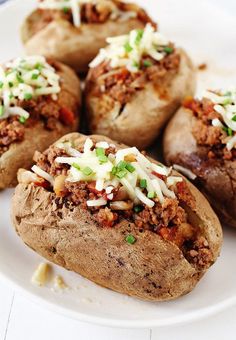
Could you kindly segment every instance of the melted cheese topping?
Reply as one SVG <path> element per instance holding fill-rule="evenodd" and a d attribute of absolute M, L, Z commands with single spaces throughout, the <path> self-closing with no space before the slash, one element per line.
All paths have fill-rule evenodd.
<path fill-rule="evenodd" d="M 97 57 L 90 63 L 90 67 L 92 68 L 96 67 L 100 64 L 106 60 L 110 60 L 110 66 L 113 68 L 125 67 L 131 72 L 136 72 L 139 70 L 141 61 L 144 56 L 149 56 L 155 60 L 158 61 L 162 60 L 166 55 L 173 52 L 173 48 L 169 47 L 170 43 L 165 37 L 155 30 L 151 24 L 147 24 L 144 30 L 139 29 L 137 30 L 132 30 L 129 34 L 111 38 L 107 38 L 108 47 L 101 49 Z"/>
<path fill-rule="evenodd" d="M 44 95 L 52 95 L 52 99 L 57 99 L 57 95 L 60 91 L 60 83 L 59 85 L 60 78 L 57 74 L 54 68 L 47 63 L 45 58 L 41 56 L 28 56 L 30 57 L 18 58 L 6 64 L 4 68 L 0 66 L 0 119 L 5 119 L 12 115 L 19 115 L 21 122 L 29 118 L 29 113 L 17 105 L 18 101 L 29 100 L 36 97 Z"/>
<path fill-rule="evenodd" d="M 229 91 L 207 91 L 203 97 L 209 99 L 214 103 L 214 110 L 221 115 L 223 122 L 226 126 L 224 126 L 220 120 L 216 118 L 212 120 L 212 125 L 215 126 L 220 127 L 226 131 L 228 135 L 226 146 L 229 151 L 236 147 L 236 89 Z"/>
<path fill-rule="evenodd" d="M 44 0 L 39 3 L 38 7 L 41 9 L 62 10 L 66 11 L 70 10 L 72 14 L 74 26 L 79 27 L 81 26 L 81 5 L 89 3 L 100 6 L 104 6 L 104 8 L 109 9 L 111 12 L 110 19 L 115 20 L 119 17 L 124 20 L 128 20 L 130 18 L 135 18 L 137 15 L 137 13 L 132 11 L 126 11 L 124 12 L 118 9 L 116 5 L 110 0 Z"/>
<path fill-rule="evenodd" d="M 106 156 L 104 147 L 110 147 L 107 142 L 101 142 L 97 143 L 95 148 L 91 139 L 87 138 L 84 145 L 84 152 L 81 153 L 74 149 L 70 143 L 60 143 L 55 146 L 66 151 L 69 155 L 65 157 L 56 157 L 55 162 L 61 164 L 66 164 L 70 166 L 66 180 L 70 182 L 78 182 L 83 181 L 88 182 L 95 181 L 96 185 L 95 189 L 99 192 L 104 192 L 103 197 L 96 200 L 87 201 L 88 207 L 103 206 L 114 199 L 113 190 L 121 186 L 126 192 L 131 200 L 137 205 L 141 203 L 151 208 L 155 205 L 154 197 L 162 204 L 164 201 L 165 197 L 175 198 L 175 194 L 172 189 L 177 183 L 182 181 L 182 177 L 170 176 L 171 169 L 160 164 L 156 164 L 152 162 L 141 153 L 140 153 L 136 147 L 128 148 L 117 151 L 116 154 L 110 154 Z M 32 169 L 36 174 L 44 178 L 52 184 L 54 179 L 35 165 Z M 161 179 L 163 175 L 166 180 Z"/>

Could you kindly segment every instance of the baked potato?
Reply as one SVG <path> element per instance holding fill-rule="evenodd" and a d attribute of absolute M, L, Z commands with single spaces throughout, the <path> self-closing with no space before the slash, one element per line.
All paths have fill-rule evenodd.
<path fill-rule="evenodd" d="M 86 72 L 90 61 L 96 56 L 100 48 L 105 46 L 105 41 L 108 36 L 112 36 L 124 34 L 135 28 L 143 28 L 148 21 L 155 25 L 145 11 L 135 4 L 126 3 L 119 0 L 94 0 L 93 2 L 86 0 L 82 1 L 75 7 L 72 3 L 61 0 L 57 1 L 53 0 L 45 0 L 39 2 L 38 8 L 27 17 L 22 26 L 21 34 L 23 43 L 27 54 L 39 54 L 54 58 L 72 67 L 78 72 Z"/>
<path fill-rule="evenodd" d="M 236 227 L 236 116 L 235 111 L 236 95 L 235 91 L 208 91 L 201 99 L 194 99 L 190 98 L 185 101 L 184 105 L 177 113 L 170 122 L 166 130 L 164 138 L 164 153 L 165 159 L 168 164 L 176 164 L 191 171 L 193 178 L 200 189 L 207 197 L 221 218 L 223 223 Z"/>
<path fill-rule="evenodd" d="M 33 155 L 36 150 L 42 151 L 62 136 L 67 133 L 77 130 L 79 119 L 79 114 L 81 101 L 80 92 L 80 82 L 75 73 L 69 67 L 57 62 L 50 60 L 46 61 L 45 57 L 37 56 L 18 58 L 3 66 L 0 70 L 0 147 L 0 189 L 14 186 L 17 182 L 17 170 L 22 167 L 27 168 L 32 164 L 32 159 Z"/>
<path fill-rule="evenodd" d="M 220 252 L 222 240 L 222 231 L 219 221 L 207 201 L 195 187 L 179 174 L 147 157 L 136 148 L 128 148 L 105 137 L 93 135 L 89 138 L 76 132 L 65 136 L 43 153 L 36 153 L 34 158 L 36 165 L 32 168 L 33 172 L 21 170 L 19 174 L 19 184 L 16 188 L 12 203 L 12 220 L 17 233 L 28 246 L 52 262 L 76 272 L 102 286 L 143 300 L 158 301 L 174 299 L 191 291 L 206 271 L 216 260 Z"/>
<path fill-rule="evenodd" d="M 195 89 L 195 69 L 188 55 L 181 49 L 175 47 L 148 24 L 144 30 L 134 30 L 127 36 L 108 38 L 109 45 L 106 50 L 102 49 L 99 55 L 91 64 L 86 83 L 86 105 L 90 132 L 104 135 L 129 145 L 134 145 L 142 149 L 152 144 L 166 123 L 180 106 L 184 96 L 193 94 Z"/>

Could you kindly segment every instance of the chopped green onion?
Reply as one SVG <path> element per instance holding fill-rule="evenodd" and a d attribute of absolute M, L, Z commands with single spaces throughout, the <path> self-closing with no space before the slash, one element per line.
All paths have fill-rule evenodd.
<path fill-rule="evenodd" d="M 174 49 L 171 47 L 168 46 L 164 47 L 163 51 L 164 49 L 164 53 L 165 52 L 168 54 L 173 53 Z"/>
<path fill-rule="evenodd" d="M 223 127 L 223 129 L 227 134 L 229 136 L 233 136 L 233 130 L 231 128 L 227 127 Z"/>
<path fill-rule="evenodd" d="M 144 189 L 147 188 L 147 180 L 145 179 L 141 179 L 140 182 L 140 188 Z"/>
<path fill-rule="evenodd" d="M 104 156 L 105 154 L 105 149 L 103 148 L 96 148 L 96 154 L 99 158 L 99 156 Z"/>
<path fill-rule="evenodd" d="M 133 164 L 127 163 L 126 168 L 130 173 L 132 173 L 136 170 L 135 169 L 132 165 Z"/>
<path fill-rule="evenodd" d="M 8 84 L 11 89 L 14 85 L 12 82 L 9 82 Z"/>
<path fill-rule="evenodd" d="M 149 60 L 144 60 L 143 64 L 145 67 L 149 67 L 153 65 L 153 63 Z"/>
<path fill-rule="evenodd" d="M 113 167 L 111 172 L 113 176 L 115 176 L 118 170 L 116 166 Z"/>
<path fill-rule="evenodd" d="M 0 107 L 0 117 L 3 116 L 4 112 L 4 108 L 2 104 Z"/>
<path fill-rule="evenodd" d="M 41 63 L 37 63 L 35 66 L 35 70 L 36 69 L 40 71 L 42 70 L 43 66 Z"/>
<path fill-rule="evenodd" d="M 19 121 L 22 125 L 23 124 L 25 123 L 27 119 L 23 116 L 19 117 Z"/>
<path fill-rule="evenodd" d="M 0 88 L 2 88 L 4 84 L 1 80 L 0 83 Z"/>
<path fill-rule="evenodd" d="M 73 167 L 77 169 L 78 170 L 80 170 L 80 166 L 78 164 L 74 163 L 73 162 L 72 167 Z"/>
<path fill-rule="evenodd" d="M 133 67 L 139 68 L 139 63 L 135 61 L 133 63 Z"/>
<path fill-rule="evenodd" d="M 33 97 L 31 93 L 27 93 L 24 95 L 24 99 L 27 100 L 31 100 L 32 98 Z"/>
<path fill-rule="evenodd" d="M 21 76 L 17 73 L 16 77 L 19 83 L 24 83 L 24 81 Z"/>
<path fill-rule="evenodd" d="M 222 104 L 225 105 L 227 105 L 232 103 L 232 99 L 230 98 L 228 98 L 224 100 Z"/>
<path fill-rule="evenodd" d="M 232 96 L 232 92 L 230 91 L 226 91 L 228 92 L 224 93 L 224 96 Z"/>
<path fill-rule="evenodd" d="M 10 95 L 9 93 L 9 98 L 12 99 L 14 97 L 12 93 Z"/>
<path fill-rule="evenodd" d="M 134 211 L 137 213 L 141 212 L 143 209 L 144 208 L 140 205 L 138 205 L 134 207 Z"/>
<path fill-rule="evenodd" d="M 236 114 L 235 114 L 232 119 L 232 121 L 236 121 Z"/>
<path fill-rule="evenodd" d="M 117 166 L 118 170 L 124 170 L 126 168 L 127 164 L 128 163 L 124 161 L 120 161 Z"/>
<path fill-rule="evenodd" d="M 90 176 L 93 172 L 93 170 L 89 167 L 85 167 L 82 171 L 85 176 Z"/>
<path fill-rule="evenodd" d="M 132 245 L 133 244 L 136 242 L 136 238 L 131 234 L 130 234 L 126 236 L 125 240 L 127 243 Z"/>
<path fill-rule="evenodd" d="M 147 197 L 151 199 L 155 198 L 155 192 L 148 192 L 148 193 Z"/>
<path fill-rule="evenodd" d="M 144 30 L 143 29 L 139 29 L 138 31 L 137 29 L 137 35 L 136 36 L 135 43 L 136 45 L 140 44 L 141 41 L 144 33 Z"/>
<path fill-rule="evenodd" d="M 132 51 L 133 49 L 129 43 L 128 41 L 124 46 L 126 52 L 128 53 Z"/>
<path fill-rule="evenodd" d="M 100 163 L 107 163 L 108 161 L 108 159 L 106 155 L 102 155 L 98 157 Z"/>
<path fill-rule="evenodd" d="M 37 80 L 39 76 L 39 74 L 35 74 L 37 73 L 33 74 L 32 75 L 31 79 L 33 80 Z"/>
<path fill-rule="evenodd" d="M 64 7 L 63 10 L 63 11 L 66 15 L 69 11 L 69 8 L 68 7 Z"/>
<path fill-rule="evenodd" d="M 120 170 L 120 171 L 116 173 L 116 176 L 121 179 L 127 175 L 127 171 L 125 170 Z"/>

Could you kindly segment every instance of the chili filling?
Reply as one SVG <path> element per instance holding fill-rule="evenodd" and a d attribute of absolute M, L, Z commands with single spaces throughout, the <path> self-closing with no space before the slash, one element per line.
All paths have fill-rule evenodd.
<path fill-rule="evenodd" d="M 215 119 L 222 120 L 221 116 L 214 108 L 215 104 L 207 98 L 200 100 L 189 98 L 184 103 L 184 107 L 190 109 L 197 120 L 193 128 L 193 134 L 199 146 L 204 147 L 208 159 L 220 159 L 234 161 L 236 158 L 236 151 L 235 147 L 230 150 L 226 147 L 227 142 L 229 138 L 236 134 L 225 125 L 219 126 L 213 126 L 212 121 Z"/>
<path fill-rule="evenodd" d="M 57 196 L 55 201 L 59 209 L 64 205 L 69 206 L 80 206 L 82 209 L 89 210 L 95 223 L 100 227 L 114 228 L 124 220 L 134 224 L 140 232 L 148 230 L 159 235 L 164 239 L 172 242 L 180 248 L 186 258 L 190 263 L 198 268 L 205 268 L 211 265 L 213 258 L 209 245 L 205 237 L 201 233 L 200 228 L 193 226 L 189 220 L 186 212 L 183 207 L 185 205 L 195 209 L 195 200 L 188 188 L 185 181 L 176 184 L 174 191 L 177 198 L 166 198 L 163 204 L 154 198 L 155 205 L 152 209 L 142 204 L 136 205 L 130 200 L 125 192 L 119 186 L 113 191 L 114 199 L 105 206 L 91 207 L 86 206 L 87 201 L 96 199 L 105 198 L 107 194 L 104 190 L 100 192 L 95 189 L 95 182 L 88 182 L 84 181 L 76 182 L 65 181 L 70 167 L 66 164 L 60 164 L 54 161 L 58 157 L 64 157 L 68 156 L 65 150 L 53 146 L 43 153 L 36 153 L 34 159 L 38 167 L 54 178 L 56 183 L 53 188 L 46 180 L 41 180 L 34 185 L 42 186 L 48 190 L 54 192 Z M 116 153 L 116 148 L 110 147 L 106 152 L 106 156 Z M 120 201 L 123 201 L 123 206 L 119 207 Z M 166 176 L 161 176 L 164 181 Z M 81 148 L 79 151 L 83 152 Z"/>

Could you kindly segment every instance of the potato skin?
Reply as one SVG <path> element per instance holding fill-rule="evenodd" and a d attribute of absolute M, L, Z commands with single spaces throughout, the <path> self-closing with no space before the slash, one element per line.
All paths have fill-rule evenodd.
<path fill-rule="evenodd" d="M 71 207 L 61 206 L 59 209 L 55 203 L 55 194 L 33 185 L 18 184 L 12 202 L 12 220 L 17 233 L 28 246 L 49 260 L 68 269 L 78 273 L 101 286 L 138 298 L 151 301 L 162 301 L 176 298 L 191 291 L 206 271 L 197 270 L 185 259 L 179 248 L 170 242 L 164 240 L 158 235 L 149 231 L 140 232 L 134 224 L 124 221 L 113 228 L 101 228 L 94 222 L 89 211 L 83 210 L 77 206 Z M 219 254 L 222 242 L 222 233 L 220 224 L 205 198 L 197 190 L 192 184 L 188 183 L 191 191 L 196 198 L 197 206 L 194 217 L 200 225 L 208 242 L 215 261 Z M 81 145 L 85 140 L 85 136 L 74 133 L 64 137 L 60 140 L 73 140 L 74 144 Z M 137 240 L 135 244 L 131 245 L 126 242 L 125 238 L 129 233 L 133 234 Z M 112 142 L 108 138 L 97 136 L 91 137 L 98 141 L 105 140 Z"/>
<path fill-rule="evenodd" d="M 25 50 L 28 55 L 38 54 L 54 58 L 72 67 L 76 71 L 81 73 L 88 71 L 88 65 L 95 57 L 100 49 L 106 45 L 106 38 L 110 36 L 114 36 L 126 34 L 133 29 L 144 28 L 145 23 L 135 17 L 126 21 L 112 21 L 110 20 L 102 24 L 82 24 L 80 28 L 73 27 L 70 23 L 65 20 L 57 20 L 50 23 L 44 28 L 36 34 L 32 35 L 31 28 L 33 22 L 38 20 L 40 15 L 40 11 L 36 10 L 28 16 L 23 24 L 21 31 L 21 35 Z"/>
<path fill-rule="evenodd" d="M 32 160 L 35 150 L 43 151 L 63 135 L 77 130 L 79 122 L 79 115 L 81 103 L 81 96 L 80 83 L 79 79 L 69 67 L 60 63 L 56 63 L 60 69 L 56 72 L 61 76 L 62 82 L 61 91 L 58 95 L 58 102 L 63 106 L 65 106 L 76 113 L 76 120 L 72 125 L 68 126 L 58 121 L 55 130 L 45 130 L 43 122 L 40 121 L 31 127 L 25 129 L 25 133 L 23 141 L 12 143 L 9 148 L 0 158 L 0 190 L 9 187 L 14 187 L 17 183 L 17 172 L 19 168 L 28 168 L 33 164 Z"/>
<path fill-rule="evenodd" d="M 91 133 L 102 134 L 129 145 L 134 145 L 141 149 L 143 149 L 152 144 L 167 122 L 180 106 L 185 96 L 194 94 L 196 83 L 195 69 L 188 55 L 182 49 L 178 49 L 181 59 L 179 70 L 170 83 L 164 84 L 160 89 L 152 83 L 148 82 L 143 90 L 137 92 L 133 97 L 131 102 L 127 103 L 121 114 L 120 113 L 121 104 L 117 101 L 113 110 L 106 109 L 107 95 L 99 96 L 93 93 L 93 85 L 89 82 L 90 72 L 87 78 L 86 106 Z M 90 70 L 91 74 L 94 71 Z"/>
<path fill-rule="evenodd" d="M 191 170 L 197 177 L 196 183 L 201 191 L 205 194 L 220 217 L 223 223 L 236 228 L 236 161 L 210 160 L 205 158 L 203 148 L 198 145 L 192 133 L 193 127 L 197 119 L 193 115 L 190 109 L 181 108 L 172 119 L 166 129 L 164 136 L 164 156 L 167 164 L 176 164 L 181 165 Z"/>

